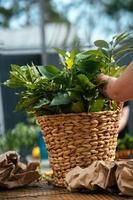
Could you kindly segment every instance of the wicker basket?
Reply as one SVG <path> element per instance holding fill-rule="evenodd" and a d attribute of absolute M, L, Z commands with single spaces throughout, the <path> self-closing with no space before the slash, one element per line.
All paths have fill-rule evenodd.
<path fill-rule="evenodd" d="M 117 141 L 117 133 L 119 121 L 119 115 L 120 111 L 105 111 L 103 112 L 86 113 L 70 114 L 52 115 L 44 116 L 40 116 L 36 118 L 42 130 L 44 135 L 44 139 L 48 150 L 49 159 L 54 173 L 54 184 L 58 186 L 65 186 L 65 177 L 66 173 L 76 166 L 87 167 L 92 161 L 99 160 L 115 160 L 115 152 Z"/>

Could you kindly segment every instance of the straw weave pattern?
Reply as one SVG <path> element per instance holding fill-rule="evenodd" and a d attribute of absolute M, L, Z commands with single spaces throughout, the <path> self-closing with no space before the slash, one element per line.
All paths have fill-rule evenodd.
<path fill-rule="evenodd" d="M 117 135 L 119 121 L 119 117 L 120 111 L 105 111 L 103 112 L 86 113 L 70 114 L 66 114 L 41 116 L 37 117 L 38 122 L 43 132 L 44 139 L 47 147 L 49 158 L 54 174 L 54 184 L 58 186 L 65 186 L 65 177 L 66 173 L 76 166 L 79 166 L 84 168 L 96 160 L 115 160 L 115 151 L 117 143 L 117 139 L 118 133 Z"/>

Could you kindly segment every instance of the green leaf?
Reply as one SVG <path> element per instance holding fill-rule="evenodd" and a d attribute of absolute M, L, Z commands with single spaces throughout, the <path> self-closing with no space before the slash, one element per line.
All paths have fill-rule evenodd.
<path fill-rule="evenodd" d="M 106 58 L 106 57 L 103 53 L 98 50 L 99 51 L 91 50 L 93 51 L 89 50 L 91 51 L 87 51 L 76 55 L 75 61 L 74 61 L 78 70 L 79 71 L 85 74 L 87 74 L 87 73 L 91 75 L 92 76 L 93 76 L 92 73 L 94 74 L 95 72 L 96 74 L 102 64 L 103 60 L 102 62 L 103 57 Z"/>
<path fill-rule="evenodd" d="M 111 104 L 111 110 L 117 110 L 118 106 L 116 102 L 114 101 L 112 101 Z"/>
<path fill-rule="evenodd" d="M 91 105 L 89 109 L 90 112 L 97 112 L 102 110 L 104 106 L 105 102 L 105 100 L 103 99 L 96 99 L 98 100 L 94 100 Z"/>
<path fill-rule="evenodd" d="M 50 65 L 46 66 L 37 66 L 37 67 L 39 71 L 44 77 L 48 78 L 52 78 L 59 74 L 60 72 L 60 70 L 56 67 L 53 65 Z"/>
<path fill-rule="evenodd" d="M 16 95 L 18 95 L 20 99 L 15 108 L 15 111 L 18 111 L 24 109 L 28 110 L 32 107 L 33 108 L 35 103 L 38 102 L 39 98 L 38 96 L 34 96 L 33 94 L 26 91 L 22 91 L 21 93 L 16 93 Z"/>
<path fill-rule="evenodd" d="M 39 109 L 44 106 L 49 104 L 50 102 L 48 99 L 44 98 L 40 100 L 38 104 L 37 104 L 32 108 L 36 109 Z"/>
<path fill-rule="evenodd" d="M 70 58 L 74 59 L 77 54 L 78 54 L 78 50 L 74 49 L 76 50 L 72 50 L 70 53 Z"/>
<path fill-rule="evenodd" d="M 115 39 L 115 45 L 116 45 L 129 37 L 130 33 L 124 32 L 122 33 L 117 35 L 112 38 Z"/>
<path fill-rule="evenodd" d="M 73 89 L 72 91 L 68 91 L 69 96 L 72 102 L 81 100 L 81 95 L 78 90 L 77 92 L 76 90 L 74 91 Z M 80 89 L 80 91 L 84 91 L 82 90 Z"/>
<path fill-rule="evenodd" d="M 59 48 L 54 48 L 58 54 L 62 65 L 65 66 L 65 57 L 67 57 L 68 56 L 66 52 L 63 50 Z"/>
<path fill-rule="evenodd" d="M 76 55 L 75 62 L 78 63 L 85 59 L 86 60 L 90 58 L 91 56 L 92 55 L 88 54 L 88 51 L 86 52 L 79 53 Z"/>
<path fill-rule="evenodd" d="M 58 54 L 63 55 L 61 56 L 66 57 L 67 55 L 65 51 L 59 48 L 54 48 Z"/>
<path fill-rule="evenodd" d="M 24 83 L 21 82 L 21 83 L 16 80 L 17 81 L 13 80 L 10 79 L 6 81 L 2 84 L 4 85 L 11 88 L 19 88 L 24 87 Z"/>
<path fill-rule="evenodd" d="M 78 113 L 86 111 L 84 110 L 84 106 L 82 102 L 80 101 L 72 103 L 71 108 L 71 112 Z"/>
<path fill-rule="evenodd" d="M 116 51 L 113 55 L 114 59 L 115 58 L 121 55 L 126 52 L 130 52 L 129 51 L 133 52 L 133 48 L 129 47 L 125 46 L 127 47 L 123 47 Z"/>
<path fill-rule="evenodd" d="M 74 84 L 74 87 L 70 89 L 68 89 L 68 93 L 69 91 L 72 92 L 70 91 L 75 92 L 79 94 L 83 93 L 84 91 L 81 86 L 82 85 L 78 85 L 77 82 L 75 86 Z"/>
<path fill-rule="evenodd" d="M 109 46 L 108 43 L 106 41 L 102 40 L 97 40 L 94 42 L 95 46 L 102 48 L 107 48 L 108 50 Z"/>
<path fill-rule="evenodd" d="M 122 67 L 116 66 L 118 67 L 111 66 L 109 72 L 107 67 L 107 69 L 103 68 L 103 70 L 101 67 L 101 73 L 102 73 L 106 74 L 110 76 L 117 77 L 121 75 L 126 68 L 126 66 L 120 66 Z"/>
<path fill-rule="evenodd" d="M 32 63 L 32 66 L 27 65 L 26 68 L 26 75 L 27 79 L 31 82 L 34 83 L 35 80 L 36 82 L 37 77 L 38 79 L 40 75 L 38 71 L 34 65 Z"/>
<path fill-rule="evenodd" d="M 92 89 L 95 88 L 95 85 L 89 80 L 87 76 L 83 74 L 79 74 L 78 76 L 77 74 L 77 77 L 83 87 L 86 88 L 87 86 Z"/>
<path fill-rule="evenodd" d="M 5 85 L 12 88 L 21 88 L 19 87 L 25 88 L 34 89 L 36 85 L 34 84 L 34 80 L 35 81 L 40 78 L 39 72 L 37 75 L 37 71 L 36 69 L 36 73 L 35 75 L 35 70 L 32 65 L 32 67 L 31 67 L 27 65 L 28 66 L 23 66 L 21 67 L 17 65 L 11 65 L 10 78 L 10 79 L 5 82 L 4 81 L 4 85 Z"/>
<path fill-rule="evenodd" d="M 68 94 L 66 93 L 57 93 L 59 94 L 55 96 L 52 100 L 50 104 L 51 106 L 55 106 L 69 104 L 70 102 L 70 98 Z"/>
<path fill-rule="evenodd" d="M 20 80 L 25 81 L 27 81 L 26 72 L 27 66 L 21 66 L 21 67 L 17 65 L 13 64 L 11 64 L 11 69 L 10 74 L 13 75 L 11 74 L 16 74 Z"/>

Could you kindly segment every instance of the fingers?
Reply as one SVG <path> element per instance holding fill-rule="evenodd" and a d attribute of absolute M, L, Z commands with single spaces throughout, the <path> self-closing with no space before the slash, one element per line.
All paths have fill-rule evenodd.
<path fill-rule="evenodd" d="M 105 96 L 109 99 L 113 99 L 110 94 L 112 93 L 112 89 L 110 88 L 112 88 L 112 84 L 114 84 L 114 82 L 115 82 L 117 78 L 108 76 L 109 75 L 101 74 L 99 75 L 98 76 L 96 80 L 98 84 L 99 83 L 100 85 L 100 83 L 104 83 L 102 86 L 102 90 L 101 91 L 103 94 Z"/>
<path fill-rule="evenodd" d="M 110 76 L 103 74 L 101 74 L 97 76 L 97 82 L 104 81 L 108 81 L 109 77 Z"/>

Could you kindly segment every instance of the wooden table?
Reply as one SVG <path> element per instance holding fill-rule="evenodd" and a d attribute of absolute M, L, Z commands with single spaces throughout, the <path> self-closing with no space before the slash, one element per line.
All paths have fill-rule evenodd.
<path fill-rule="evenodd" d="M 34 199 L 41 200 L 133 200 L 133 197 L 125 197 L 119 196 L 115 194 L 99 193 L 76 193 L 72 193 L 62 188 L 57 188 L 51 185 L 51 186 L 48 185 L 42 182 L 40 183 L 34 184 L 34 185 L 16 189 L 9 190 L 0 190 L 0 200 L 36 200 Z"/>

